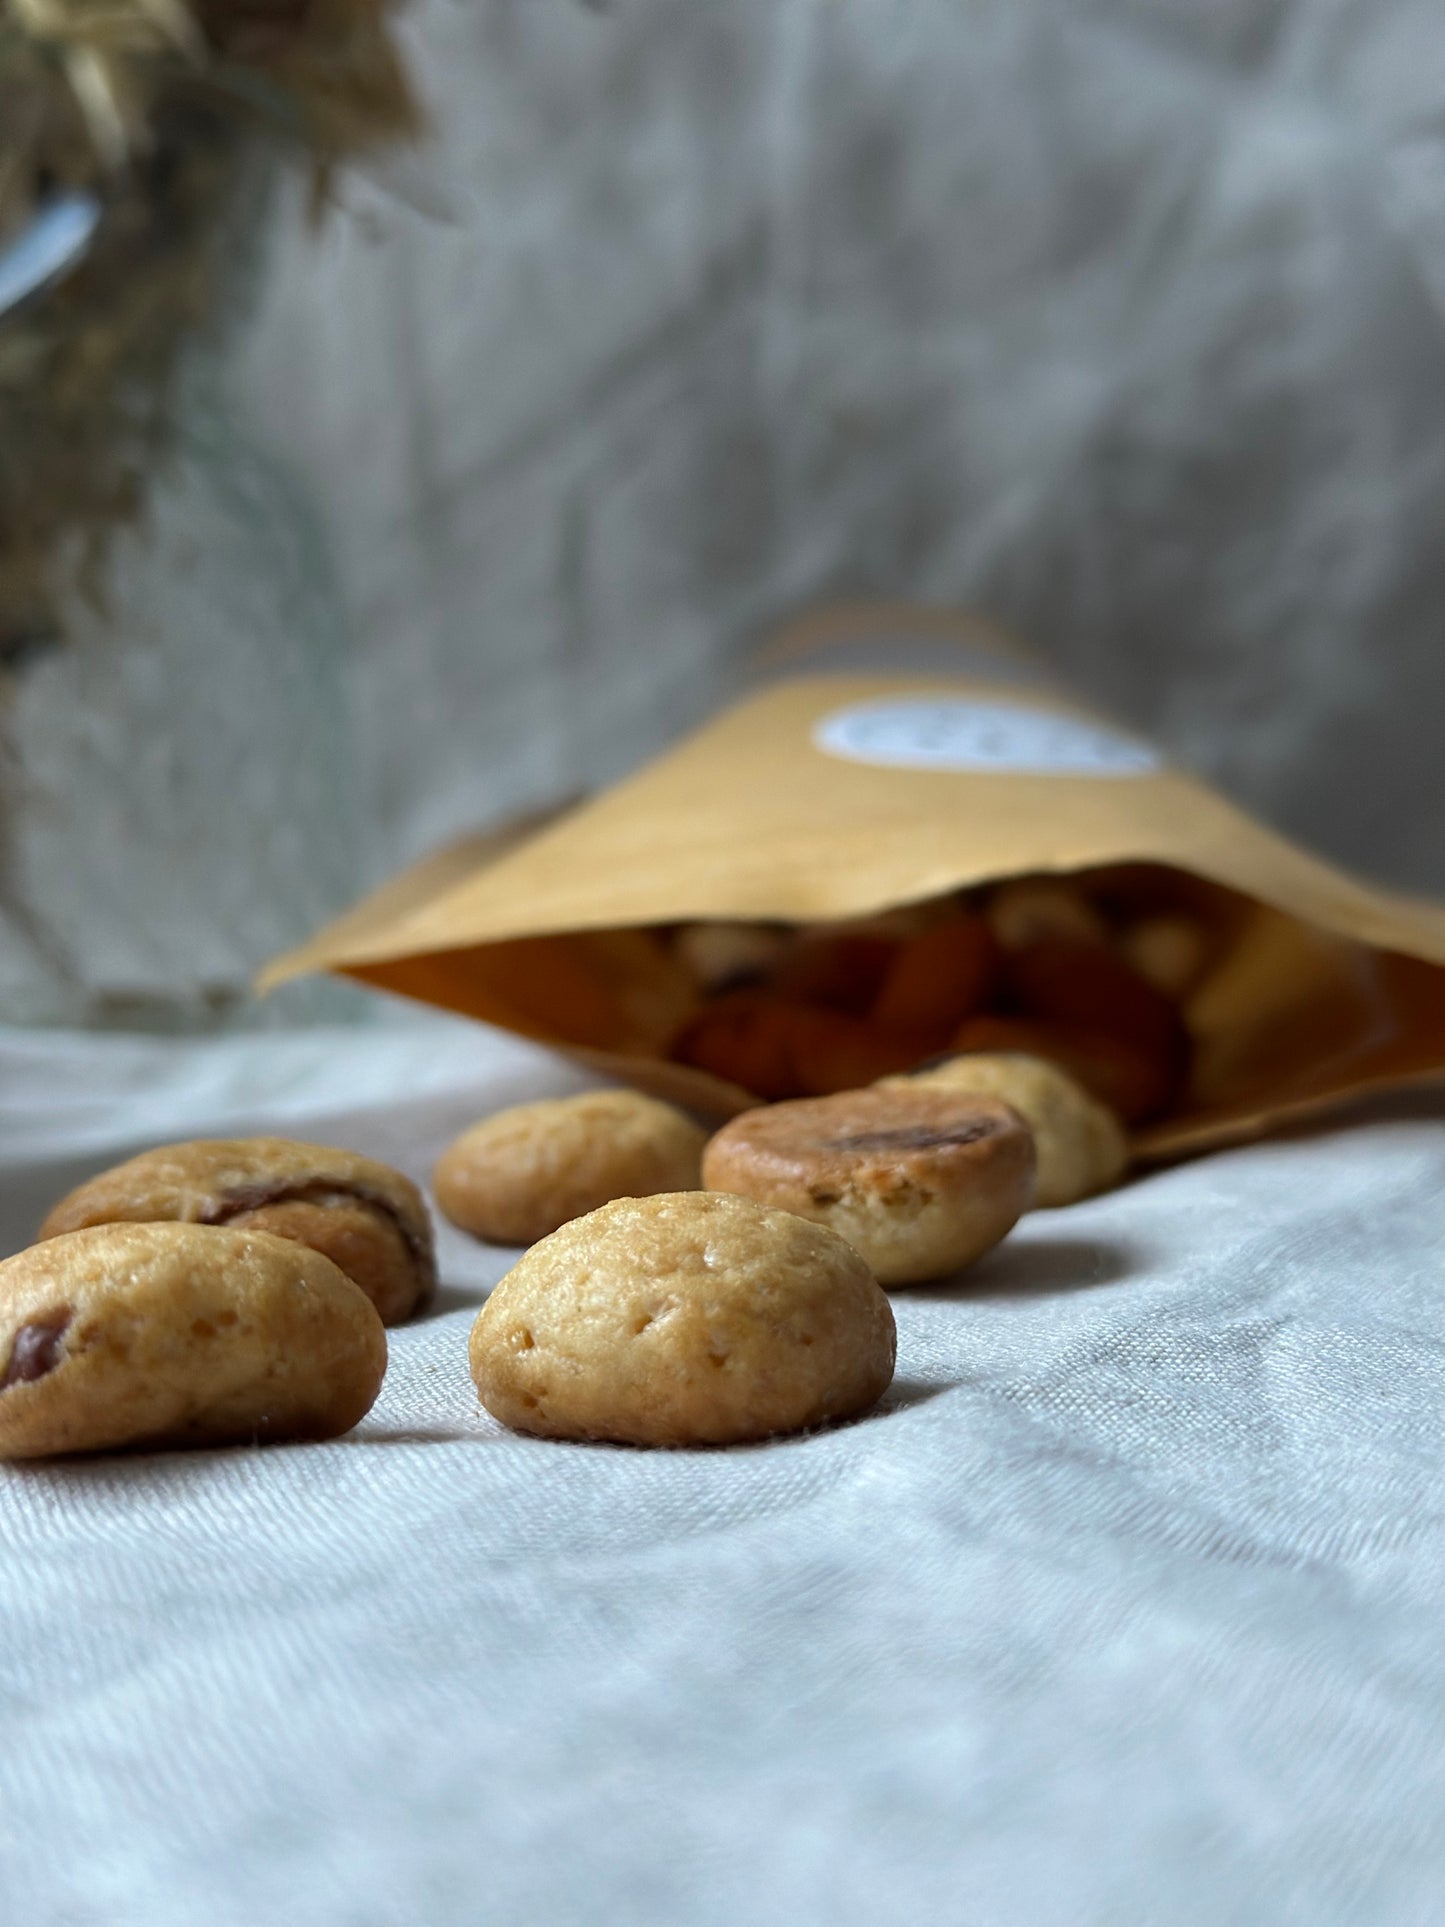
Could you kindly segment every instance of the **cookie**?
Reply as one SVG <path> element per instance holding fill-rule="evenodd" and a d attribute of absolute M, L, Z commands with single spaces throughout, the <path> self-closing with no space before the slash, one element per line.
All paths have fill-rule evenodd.
<path fill-rule="evenodd" d="M 991 1096 L 1012 1105 L 1033 1131 L 1037 1157 L 1037 1177 L 1034 1204 L 1039 1207 L 1061 1206 L 1080 1200 L 1117 1182 L 1127 1167 L 1129 1153 L 1120 1120 L 1058 1065 L 1023 1054 L 978 1054 L 953 1057 L 910 1076 L 885 1080 L 881 1088 L 949 1090 Z"/>
<path fill-rule="evenodd" d="M 530 1244 L 613 1199 L 697 1188 L 706 1132 L 676 1108 L 632 1090 L 609 1090 L 527 1104 L 500 1112 L 469 1129 L 446 1150 L 435 1167 L 433 1185 L 439 1209 L 455 1225 L 481 1239 L 502 1244 Z"/>
<path fill-rule="evenodd" d="M 703 1161 L 704 1182 L 712 1190 L 733 1192 L 828 1225 L 860 1251 L 883 1284 L 899 1284 L 943 1277 L 965 1266 L 1001 1239 L 1033 1201 L 1036 1151 L 1030 1129 L 1015 1111 L 997 1099 L 939 1089 L 873 1089 L 755 1109 L 732 1119 L 709 1143 Z"/>
<path fill-rule="evenodd" d="M 102 1223 L 177 1221 L 245 1227 L 291 1238 L 329 1256 L 371 1299 L 386 1324 L 398 1323 L 420 1309 L 435 1292 L 436 1274 L 432 1228 L 420 1191 L 398 1171 L 358 1154 L 281 1138 L 259 1137 L 235 1140 L 197 1140 L 157 1148 L 99 1174 L 63 1198 L 50 1212 L 37 1235 L 42 1239 Z"/>
<path fill-rule="evenodd" d="M 691 1192 L 618 1200 L 572 1222 L 532 1248 L 497 1286 L 475 1321 L 470 1340 L 470 1369 L 484 1406 L 514 1429 L 554 1438 L 663 1446 L 720 1445 L 746 1442 L 858 1415 L 876 1403 L 893 1375 L 896 1340 L 891 1307 L 862 1257 L 825 1227 L 739 1197 Z"/>
<path fill-rule="evenodd" d="M 0 1459 L 25 1459 L 134 1446 L 191 1446 L 334 1437 L 356 1424 L 374 1403 L 388 1362 L 385 1332 L 372 1302 L 329 1259 L 302 1244 L 264 1232 L 181 1223 L 113 1224 L 62 1234 L 0 1263 Z"/>

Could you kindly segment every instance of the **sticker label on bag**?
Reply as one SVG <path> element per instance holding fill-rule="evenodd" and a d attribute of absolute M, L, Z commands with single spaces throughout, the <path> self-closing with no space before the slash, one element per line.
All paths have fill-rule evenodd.
<path fill-rule="evenodd" d="M 1132 777 L 1158 770 L 1162 760 L 1151 747 L 1121 732 L 1083 718 L 1002 701 L 947 695 L 872 700 L 834 712 L 814 725 L 813 742 L 820 751 L 846 760 L 883 767 L 946 771 L 1109 777 Z"/>

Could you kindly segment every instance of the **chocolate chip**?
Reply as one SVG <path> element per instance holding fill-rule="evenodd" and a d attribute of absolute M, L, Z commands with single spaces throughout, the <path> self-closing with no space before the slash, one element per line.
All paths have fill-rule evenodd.
<path fill-rule="evenodd" d="M 35 1382 L 50 1373 L 60 1363 L 61 1341 L 73 1317 L 72 1307 L 66 1306 L 21 1325 L 15 1335 L 8 1364 L 0 1381 L 0 1393 L 16 1384 Z"/>
<path fill-rule="evenodd" d="M 238 1187 L 227 1193 L 201 1216 L 200 1222 L 222 1226 L 245 1214 L 272 1205 L 297 1202 L 326 1206 L 339 1203 L 363 1206 L 393 1224 L 414 1263 L 425 1271 L 430 1271 L 430 1253 L 418 1234 L 392 1203 L 379 1192 L 360 1182 L 347 1182 L 322 1178 L 300 1181 L 280 1179 Z"/>
<path fill-rule="evenodd" d="M 995 1133 L 1000 1127 L 997 1120 L 986 1119 L 953 1128 L 916 1125 L 847 1135 L 828 1139 L 825 1148 L 842 1151 L 907 1151 L 967 1145 Z"/>

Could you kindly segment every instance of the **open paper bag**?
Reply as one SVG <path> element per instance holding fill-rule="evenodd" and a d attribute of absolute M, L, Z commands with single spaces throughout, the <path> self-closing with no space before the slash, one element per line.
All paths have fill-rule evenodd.
<path fill-rule="evenodd" d="M 716 1117 L 768 1098 L 856 1084 L 948 1049 L 1029 1049 L 1058 1058 L 1130 1116 L 1139 1155 L 1164 1159 L 1252 1136 L 1361 1092 L 1445 1078 L 1445 909 L 1357 881 L 1272 832 L 1072 698 L 983 622 L 901 607 L 844 607 L 797 623 L 764 652 L 754 693 L 617 787 L 518 837 L 472 839 L 414 868 L 267 971 L 264 983 L 323 968 L 542 1040 L 592 1067 Z"/>

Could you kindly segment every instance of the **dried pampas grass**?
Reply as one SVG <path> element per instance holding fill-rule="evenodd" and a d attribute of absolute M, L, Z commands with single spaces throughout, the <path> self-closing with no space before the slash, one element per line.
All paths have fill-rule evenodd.
<path fill-rule="evenodd" d="M 260 148 L 288 146 L 308 159 L 319 207 L 335 168 L 419 132 L 421 117 L 392 35 L 387 0 L 0 0 L 0 255 L 62 190 L 95 195 L 101 215 L 91 247 L 74 270 L 0 317 L 0 668 L 57 631 L 59 603 L 72 583 L 97 594 L 108 536 L 143 509 L 148 478 L 165 449 L 181 350 L 212 320 L 225 241 Z"/>

